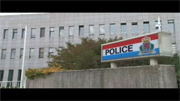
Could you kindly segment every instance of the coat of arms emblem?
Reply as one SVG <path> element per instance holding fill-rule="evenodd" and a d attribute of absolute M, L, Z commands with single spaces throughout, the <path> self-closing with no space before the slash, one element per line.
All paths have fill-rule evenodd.
<path fill-rule="evenodd" d="M 151 38 L 146 36 L 146 37 L 143 38 L 142 41 L 143 42 L 141 46 L 139 47 L 140 51 L 139 55 L 150 53 L 154 53 L 152 54 L 156 53 L 154 50 L 154 44 L 150 43 Z"/>

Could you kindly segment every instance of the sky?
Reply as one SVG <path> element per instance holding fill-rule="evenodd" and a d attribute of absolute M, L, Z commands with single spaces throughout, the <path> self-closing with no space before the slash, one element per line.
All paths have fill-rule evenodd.
<path fill-rule="evenodd" d="M 0 16 L 9 15 L 15 15 L 28 14 L 40 14 L 38 13 L 0 13 Z"/>

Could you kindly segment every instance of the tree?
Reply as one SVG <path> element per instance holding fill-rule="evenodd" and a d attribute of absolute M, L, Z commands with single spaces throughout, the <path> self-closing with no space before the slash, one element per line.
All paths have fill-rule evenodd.
<path fill-rule="evenodd" d="M 120 38 L 115 37 L 115 38 L 112 39 L 112 38 L 108 40 L 102 39 L 99 38 L 97 41 L 89 38 L 84 38 L 80 39 L 83 41 L 79 44 L 76 44 L 74 45 L 68 42 L 67 44 L 67 48 L 63 48 L 61 51 L 57 49 L 56 49 L 58 54 L 56 55 L 51 56 L 53 60 L 52 62 L 49 62 L 49 65 L 52 66 L 62 66 L 62 68 L 67 69 L 82 69 L 99 68 L 106 68 L 110 67 L 110 63 L 101 63 L 101 44 L 114 41 L 120 40 L 123 38 L 119 37 Z"/>

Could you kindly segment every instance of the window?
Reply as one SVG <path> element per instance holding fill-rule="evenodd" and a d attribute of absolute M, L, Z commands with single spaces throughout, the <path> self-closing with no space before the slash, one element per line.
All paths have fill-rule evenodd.
<path fill-rule="evenodd" d="M 50 27 L 50 32 L 49 37 L 52 38 L 53 38 L 55 33 L 54 28 L 55 27 Z"/>
<path fill-rule="evenodd" d="M 73 35 L 74 27 L 73 26 L 69 26 L 69 36 L 72 36 Z"/>
<path fill-rule="evenodd" d="M 100 34 L 105 34 L 105 25 L 104 24 L 100 24 Z"/>
<path fill-rule="evenodd" d="M 16 39 L 17 35 L 17 29 L 13 29 L 13 34 L 12 39 Z"/>
<path fill-rule="evenodd" d="M 49 48 L 49 53 L 48 54 L 49 56 L 53 55 L 54 51 L 54 48 L 52 47 Z"/>
<path fill-rule="evenodd" d="M 132 34 L 137 34 L 138 32 L 138 26 L 137 22 L 133 22 L 132 25 Z"/>
<path fill-rule="evenodd" d="M 30 58 L 32 58 L 34 54 L 34 48 L 30 48 L 29 57 Z"/>
<path fill-rule="evenodd" d="M 13 70 L 9 70 L 8 79 L 8 81 L 12 81 L 13 79 Z M 8 82 L 7 85 L 7 87 L 12 87 L 12 82 Z"/>
<path fill-rule="evenodd" d="M 21 69 L 19 69 L 18 72 L 18 79 L 17 77 L 18 81 L 21 81 Z"/>
<path fill-rule="evenodd" d="M 175 32 L 175 29 L 174 20 L 168 20 L 168 31 L 171 32 Z"/>
<path fill-rule="evenodd" d="M 3 38 L 3 39 L 7 39 L 8 37 L 8 29 L 4 29 Z"/>
<path fill-rule="evenodd" d="M 59 28 L 59 35 L 61 38 L 64 34 L 64 27 L 62 26 L 60 27 Z"/>
<path fill-rule="evenodd" d="M 0 81 L 3 81 L 4 70 L 0 70 Z"/>
<path fill-rule="evenodd" d="M 17 81 L 20 81 L 18 82 L 17 83 L 17 87 L 20 87 L 21 75 L 21 69 L 19 69 L 18 72 L 18 76 Z"/>
<path fill-rule="evenodd" d="M 89 31 L 90 35 L 93 35 L 94 33 L 94 25 L 89 25 Z"/>
<path fill-rule="evenodd" d="M 84 34 L 84 26 L 82 25 L 80 26 L 79 27 L 79 36 L 83 36 Z"/>
<path fill-rule="evenodd" d="M 36 30 L 35 28 L 31 28 L 31 38 L 35 38 Z"/>
<path fill-rule="evenodd" d="M 3 81 L 4 70 L 0 70 L 0 81 Z M 0 86 L 1 88 L 1 84 L 0 82 Z"/>
<path fill-rule="evenodd" d="M 40 38 L 43 37 L 45 37 L 45 28 L 43 27 L 44 28 L 40 28 Z"/>
<path fill-rule="evenodd" d="M 21 48 L 20 51 L 20 60 L 23 56 L 23 48 Z"/>
<path fill-rule="evenodd" d="M 6 59 L 6 49 L 2 49 L 1 58 L 2 59 Z"/>
<path fill-rule="evenodd" d="M 15 59 L 15 57 L 16 49 L 11 49 L 11 59 Z"/>
<path fill-rule="evenodd" d="M 150 31 L 149 21 L 144 21 L 146 22 L 143 22 L 144 29 L 144 33 L 149 33 Z"/>
<path fill-rule="evenodd" d="M 126 34 L 127 33 L 126 24 L 127 23 L 121 23 L 121 32 L 122 34 Z"/>
<path fill-rule="evenodd" d="M 44 56 L 44 48 L 39 48 L 39 58 L 43 58 Z"/>
<path fill-rule="evenodd" d="M 25 33 L 25 29 L 23 27 L 21 37 L 23 40 Z"/>
<path fill-rule="evenodd" d="M 110 24 L 110 34 L 116 34 L 116 28 L 115 24 Z"/>

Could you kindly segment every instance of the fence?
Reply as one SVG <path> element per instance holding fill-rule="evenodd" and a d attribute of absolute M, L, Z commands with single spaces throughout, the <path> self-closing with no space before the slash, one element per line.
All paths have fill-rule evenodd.
<path fill-rule="evenodd" d="M 0 88 L 20 88 L 20 85 L 21 81 L 0 81 Z"/>

